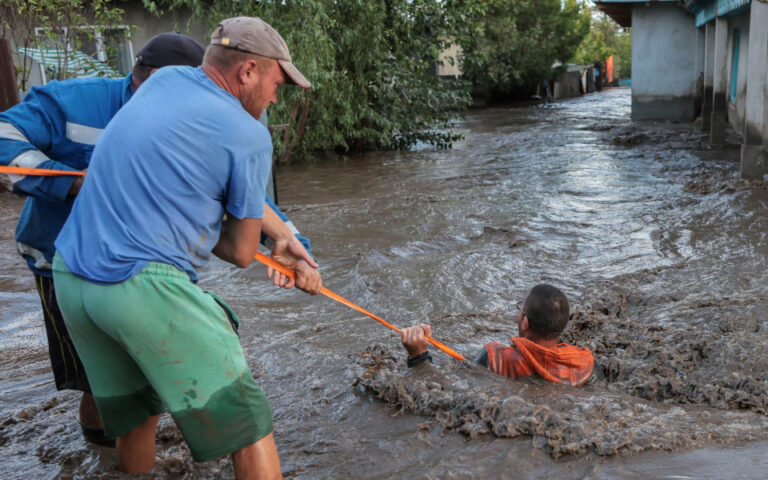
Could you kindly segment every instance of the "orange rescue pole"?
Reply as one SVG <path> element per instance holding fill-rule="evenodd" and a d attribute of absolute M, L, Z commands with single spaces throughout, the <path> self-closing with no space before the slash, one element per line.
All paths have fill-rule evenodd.
<path fill-rule="evenodd" d="M 0 174 L 19 175 L 46 176 L 85 176 L 87 172 L 83 171 L 54 170 L 6 166 L 0 166 Z"/>
<path fill-rule="evenodd" d="M 324 287 L 323 286 L 321 293 L 349 307 L 354 309 L 375 320 L 393 330 L 400 332 L 400 329 L 388 322 Z M 295 279 L 295 273 L 290 269 L 271 258 L 257 252 L 255 256 L 255 259 L 267 266 L 291 278 Z M 456 359 L 464 361 L 467 359 L 449 347 L 431 337 L 427 337 L 428 342 L 437 348 Z"/>

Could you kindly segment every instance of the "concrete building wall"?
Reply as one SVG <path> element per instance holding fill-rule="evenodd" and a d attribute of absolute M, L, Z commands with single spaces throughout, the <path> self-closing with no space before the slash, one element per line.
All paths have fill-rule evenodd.
<path fill-rule="evenodd" d="M 693 120 L 695 112 L 695 92 L 698 76 L 696 66 L 696 50 L 698 41 L 697 30 L 694 23 L 681 6 L 651 3 L 634 6 L 632 10 L 632 66 L 632 118 L 638 120 L 650 119 Z M 654 62 L 648 62 L 647 58 L 654 58 Z"/>
<path fill-rule="evenodd" d="M 705 57 L 706 38 L 705 27 L 701 27 L 697 28 L 696 39 L 696 48 L 695 65 L 696 83 L 694 89 L 694 117 L 701 115 L 701 108 L 703 99 L 704 85 Z"/>
<path fill-rule="evenodd" d="M 745 110 L 743 143 L 741 149 L 740 172 L 743 178 L 760 179 L 768 172 L 768 156 L 765 149 L 768 144 L 768 81 L 768 28 L 768 3 L 764 2 L 753 1 L 750 6 L 749 17 L 750 26 L 749 37 L 749 54 L 745 61 L 747 83 L 746 94 L 744 100 Z"/>
<path fill-rule="evenodd" d="M 134 50 L 137 53 L 147 41 L 154 36 L 160 33 L 177 31 L 190 36 L 198 41 L 204 46 L 208 44 L 208 27 L 200 24 L 192 24 L 188 31 L 187 27 L 189 16 L 188 14 L 174 15 L 165 15 L 161 17 L 156 17 L 144 9 L 141 2 L 126 2 L 121 6 L 125 11 L 123 18 L 123 23 L 134 26 L 135 30 L 132 39 Z"/>
<path fill-rule="evenodd" d="M 729 18 L 728 66 L 732 66 L 733 58 L 734 34 L 734 29 L 738 29 L 739 33 L 739 47 L 736 92 L 736 99 L 734 102 L 730 96 L 732 86 L 731 81 L 731 70 L 729 67 L 729 72 L 727 89 L 728 95 L 728 121 L 731 127 L 736 131 L 743 133 L 746 110 L 746 95 L 748 76 L 747 72 L 749 47 L 749 32 L 750 24 L 748 15 L 743 15 Z"/>

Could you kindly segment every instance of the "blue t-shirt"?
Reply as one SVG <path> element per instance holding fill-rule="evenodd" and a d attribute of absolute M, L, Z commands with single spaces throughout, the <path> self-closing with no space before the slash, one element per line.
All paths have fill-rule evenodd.
<path fill-rule="evenodd" d="M 244 110 L 236 98 L 216 85 L 199 67 L 164 67 L 151 76 L 106 127 L 94 150 L 86 179 L 55 245 L 70 271 L 83 278 L 98 283 L 119 283 L 138 273 L 151 261 L 171 264 L 188 273 L 192 281 L 197 281 L 197 270 L 207 263 L 220 235 L 221 221 L 225 212 L 239 219 L 263 217 L 266 184 L 271 166 L 272 144 L 268 130 Z"/>

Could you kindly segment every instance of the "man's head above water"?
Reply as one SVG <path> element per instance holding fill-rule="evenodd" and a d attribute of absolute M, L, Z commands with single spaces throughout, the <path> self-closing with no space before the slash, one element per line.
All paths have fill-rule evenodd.
<path fill-rule="evenodd" d="M 552 285 L 540 284 L 531 289 L 522 304 L 518 318 L 519 336 L 526 338 L 537 343 L 545 343 L 556 342 L 566 326 L 569 319 L 569 306 L 568 299 L 562 291 Z"/>
<path fill-rule="evenodd" d="M 552 285 L 540 284 L 533 287 L 519 306 L 520 312 L 516 321 L 518 328 L 518 336 L 547 347 L 555 346 L 569 319 L 569 306 L 568 299 L 562 291 Z M 401 335 L 402 342 L 408 353 L 409 357 L 415 357 L 426 352 L 428 343 L 426 337 L 431 335 L 431 327 L 425 324 L 404 329 Z"/>

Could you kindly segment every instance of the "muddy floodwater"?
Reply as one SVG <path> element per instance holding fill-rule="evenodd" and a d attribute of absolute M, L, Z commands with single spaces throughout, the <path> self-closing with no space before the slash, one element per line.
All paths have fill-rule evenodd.
<path fill-rule="evenodd" d="M 408 371 L 397 334 L 331 299 L 273 288 L 259 264 L 243 270 L 215 260 L 202 272 L 200 285 L 223 296 L 241 316 L 241 339 L 249 364 L 273 405 L 276 438 L 284 472 L 288 478 L 403 478 L 712 479 L 768 478 L 768 191 L 764 183 L 738 179 L 738 137 L 724 147 L 710 148 L 698 124 L 631 123 L 629 89 L 616 89 L 550 105 L 473 111 L 456 126 L 467 138 L 449 151 L 382 152 L 277 169 L 281 205 L 301 231 L 310 238 L 327 287 L 399 326 L 429 322 L 435 337 L 470 357 L 484 344 L 516 334 L 514 305 L 537 282 L 561 286 L 572 302 L 572 318 L 563 339 L 592 349 L 606 373 L 606 381 L 581 389 L 500 378 L 433 351 L 434 363 Z M 55 390 L 48 363 L 41 311 L 30 273 L 14 249 L 13 232 L 22 201 L 4 193 L 0 197 L 0 478 L 124 478 L 115 468 L 113 450 L 85 445 L 76 425 L 77 395 Z M 152 478 L 231 478 L 229 459 L 194 465 L 175 425 L 165 416 L 158 432 L 158 460 Z"/>

